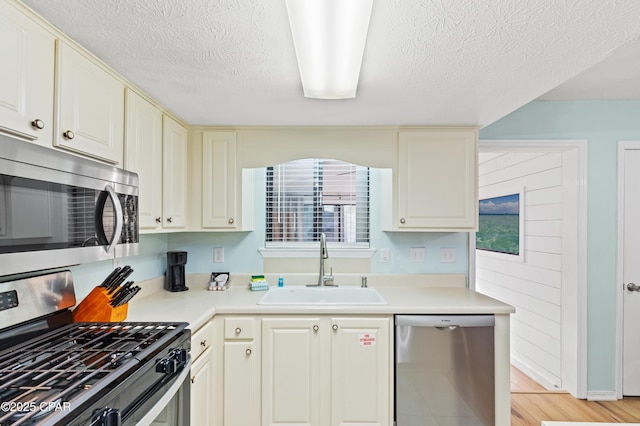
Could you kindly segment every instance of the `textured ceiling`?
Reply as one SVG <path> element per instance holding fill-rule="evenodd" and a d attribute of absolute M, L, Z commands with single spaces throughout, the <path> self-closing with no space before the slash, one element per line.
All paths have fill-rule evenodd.
<path fill-rule="evenodd" d="M 602 61 L 617 48 L 640 36 L 640 0 L 427 0 L 375 0 L 356 99 L 346 100 L 305 99 L 302 92 L 284 0 L 23 0 L 28 5 L 190 124 L 223 125 L 487 125 Z"/>
<path fill-rule="evenodd" d="M 548 100 L 640 100 L 640 39 L 637 39 L 617 49 L 601 62 L 588 69 L 584 72 L 555 88 L 543 95 L 538 99 Z"/>

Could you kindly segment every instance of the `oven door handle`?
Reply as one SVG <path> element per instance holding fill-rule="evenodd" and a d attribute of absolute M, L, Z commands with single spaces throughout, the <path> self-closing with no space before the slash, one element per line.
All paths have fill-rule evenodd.
<path fill-rule="evenodd" d="M 163 397 L 152 407 L 136 425 L 137 426 L 149 426 L 158 416 L 176 394 L 183 385 L 185 381 L 189 379 L 192 360 L 190 356 L 189 356 L 182 370 L 177 378 L 165 393 Z"/>

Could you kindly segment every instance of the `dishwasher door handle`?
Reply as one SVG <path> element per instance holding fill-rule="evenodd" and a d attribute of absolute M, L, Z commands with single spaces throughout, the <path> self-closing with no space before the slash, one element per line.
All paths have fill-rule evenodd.
<path fill-rule="evenodd" d="M 433 327 L 441 329 L 450 329 L 460 327 L 493 327 L 495 324 L 495 317 L 492 315 L 395 315 L 395 326 L 402 326 L 427 327 Z"/>
<path fill-rule="evenodd" d="M 440 331 L 448 331 L 453 330 L 459 328 L 459 326 L 457 325 L 450 325 L 448 326 L 435 326 L 436 329 Z"/>

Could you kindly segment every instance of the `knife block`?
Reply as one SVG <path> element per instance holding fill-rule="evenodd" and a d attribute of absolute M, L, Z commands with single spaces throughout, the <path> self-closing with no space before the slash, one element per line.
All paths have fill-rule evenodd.
<path fill-rule="evenodd" d="M 128 311 L 128 303 L 117 307 L 110 306 L 111 299 L 104 287 L 95 287 L 72 312 L 74 322 L 120 322 L 126 319 Z"/>

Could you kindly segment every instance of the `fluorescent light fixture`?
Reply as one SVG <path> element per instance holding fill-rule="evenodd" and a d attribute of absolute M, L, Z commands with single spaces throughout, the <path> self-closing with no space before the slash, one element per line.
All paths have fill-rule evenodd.
<path fill-rule="evenodd" d="M 286 4 L 305 97 L 324 99 L 343 99 L 355 97 L 371 13 L 373 0 L 286 0 Z"/>

